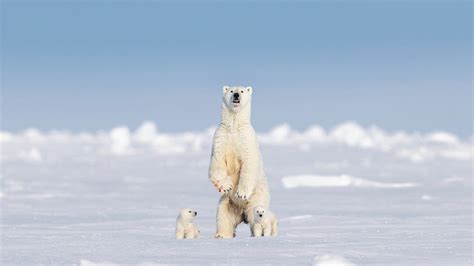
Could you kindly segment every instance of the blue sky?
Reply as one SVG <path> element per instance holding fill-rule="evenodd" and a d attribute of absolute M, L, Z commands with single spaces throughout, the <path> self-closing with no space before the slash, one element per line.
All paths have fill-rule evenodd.
<path fill-rule="evenodd" d="M 203 129 L 218 123 L 222 85 L 240 84 L 254 86 L 253 122 L 257 130 L 266 130 L 285 121 L 299 130 L 316 123 L 328 128 L 348 120 L 354 120 L 365 126 L 374 124 L 388 130 L 426 131 L 445 130 L 464 136 L 472 135 L 472 7 L 470 2 L 374 2 L 250 3 L 169 3 L 157 1 L 120 2 L 110 1 L 59 2 L 8 1 L 2 1 L 2 130 L 17 131 L 29 127 L 78 131 L 105 129 L 118 125 L 137 126 L 144 120 L 154 120 L 162 131 L 175 131 Z"/>

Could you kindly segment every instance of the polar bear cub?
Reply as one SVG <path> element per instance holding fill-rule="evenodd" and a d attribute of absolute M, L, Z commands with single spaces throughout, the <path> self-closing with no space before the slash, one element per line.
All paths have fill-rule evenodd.
<path fill-rule="evenodd" d="M 176 226 L 176 239 L 193 239 L 198 237 L 199 235 L 199 231 L 197 227 L 194 223 L 194 219 L 197 215 L 197 212 L 191 209 L 181 209 L 180 214 L 177 219 Z"/>
<path fill-rule="evenodd" d="M 253 237 L 268 236 L 277 236 L 278 232 L 277 223 L 277 219 L 275 215 L 269 210 L 261 206 L 254 207 L 254 219 L 252 227 Z"/>

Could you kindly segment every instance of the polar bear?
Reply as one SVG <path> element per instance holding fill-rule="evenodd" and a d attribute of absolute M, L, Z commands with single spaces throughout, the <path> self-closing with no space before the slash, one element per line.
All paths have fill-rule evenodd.
<path fill-rule="evenodd" d="M 197 238 L 199 235 L 199 231 L 197 227 L 194 223 L 194 219 L 197 215 L 197 212 L 190 209 L 182 209 L 177 219 L 176 224 L 176 239 L 184 239 L 182 238 L 190 239 Z"/>
<path fill-rule="evenodd" d="M 264 171 L 259 147 L 256 134 L 251 124 L 251 109 L 252 87 L 234 87 L 224 86 L 221 114 L 221 122 L 214 135 L 209 174 L 210 180 L 222 195 L 218 205 L 216 238 L 230 238 L 235 237 L 235 229 L 242 221 L 252 223 L 254 219 L 253 209 L 257 206 L 268 208 L 270 201 L 270 196 Z"/>
<path fill-rule="evenodd" d="M 277 236 L 278 234 L 277 219 L 275 215 L 269 210 L 261 206 L 254 207 L 254 222 L 252 226 L 253 237 L 268 236 Z"/>

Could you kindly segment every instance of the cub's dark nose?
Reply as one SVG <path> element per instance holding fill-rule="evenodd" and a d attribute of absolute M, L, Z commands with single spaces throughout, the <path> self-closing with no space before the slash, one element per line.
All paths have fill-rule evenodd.
<path fill-rule="evenodd" d="M 263 217 L 263 215 L 261 214 L 258 215 L 261 217 Z"/>
<path fill-rule="evenodd" d="M 197 216 L 197 212 L 195 212 L 195 216 Z"/>
<path fill-rule="evenodd" d="M 236 100 L 237 99 L 239 98 L 239 94 L 238 93 L 234 93 L 233 96 Z"/>

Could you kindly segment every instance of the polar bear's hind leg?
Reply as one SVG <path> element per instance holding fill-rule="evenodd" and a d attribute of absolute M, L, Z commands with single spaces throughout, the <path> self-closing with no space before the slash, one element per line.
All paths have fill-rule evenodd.
<path fill-rule="evenodd" d="M 235 231 L 236 227 L 241 221 L 241 215 L 236 213 L 235 209 L 232 205 L 228 197 L 227 196 L 223 196 L 220 201 L 218 206 L 217 217 L 217 227 L 216 238 L 233 238 L 235 235 Z"/>
<path fill-rule="evenodd" d="M 253 235 L 251 236 L 256 237 L 261 237 L 263 235 L 263 231 L 262 226 L 260 223 L 255 223 L 255 225 L 254 223 L 252 227 Z"/>
<path fill-rule="evenodd" d="M 278 234 L 278 224 L 277 219 L 275 216 L 274 219 L 272 221 L 272 231 L 271 236 L 277 236 Z"/>
<path fill-rule="evenodd" d="M 272 231 L 272 227 L 271 223 L 266 223 L 264 228 L 263 231 L 263 236 L 271 236 Z"/>

